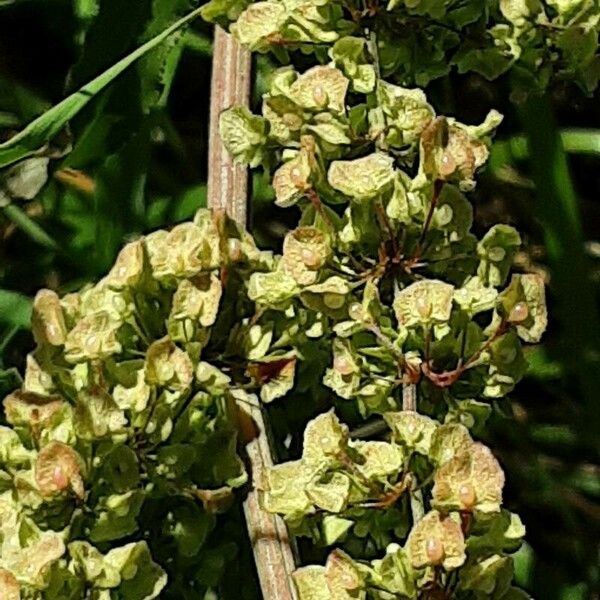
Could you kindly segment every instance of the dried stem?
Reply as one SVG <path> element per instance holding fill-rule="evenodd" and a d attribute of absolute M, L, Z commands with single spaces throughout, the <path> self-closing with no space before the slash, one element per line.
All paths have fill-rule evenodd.
<path fill-rule="evenodd" d="M 391 246 L 392 254 L 393 257 L 398 256 L 399 251 L 395 235 L 391 224 L 389 220 L 382 202 L 379 198 L 375 203 L 375 210 L 380 226 L 387 234 L 388 240 Z"/>
<path fill-rule="evenodd" d="M 335 231 L 335 227 L 326 211 L 325 210 L 320 198 L 314 188 L 310 188 L 310 189 L 306 191 L 306 195 L 315 209 L 316 213 L 320 216 L 333 233 Z"/>
<path fill-rule="evenodd" d="M 429 230 L 434 212 L 437 205 L 444 182 L 442 180 L 436 179 L 433 185 L 433 192 L 428 213 L 425 220 L 422 231 L 413 254 L 412 258 L 408 261 L 407 266 L 411 267 L 415 264 L 419 262 L 423 253 L 425 239 Z"/>
<path fill-rule="evenodd" d="M 436 387 L 443 388 L 450 387 L 463 375 L 465 371 L 474 366 L 481 356 L 491 345 L 496 340 L 506 332 L 508 323 L 504 320 L 502 320 L 495 332 L 476 352 L 463 363 L 462 356 L 459 360 L 456 368 L 450 371 L 438 372 L 433 371 L 431 364 L 431 360 L 426 360 L 421 367 L 423 373 Z"/>
<path fill-rule="evenodd" d="M 245 225 L 247 216 L 248 171 L 238 164 L 234 164 L 219 138 L 218 123 L 220 113 L 234 104 L 248 105 L 250 92 L 250 55 L 221 29 L 217 28 L 215 38 L 211 92 L 211 103 L 208 202 L 211 208 L 225 209 L 230 216 Z M 263 511 L 259 504 L 258 491 L 254 486 L 249 492 L 244 503 L 244 512 L 256 563 L 263 596 L 275 600 L 296 600 L 297 595 L 290 576 L 295 567 L 294 554 L 286 526 L 280 517 Z M 246 445 L 246 452 L 253 482 L 260 481 L 265 470 L 274 464 L 270 441 L 261 406 L 245 406 L 238 403 L 238 409 L 246 414 L 257 426 L 258 436 Z"/>

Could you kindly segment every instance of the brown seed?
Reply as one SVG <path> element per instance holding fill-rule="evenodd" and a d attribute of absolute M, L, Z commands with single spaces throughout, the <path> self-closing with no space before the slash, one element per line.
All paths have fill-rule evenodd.
<path fill-rule="evenodd" d="M 304 177 L 303 177 L 301 169 L 297 167 L 293 167 L 290 172 L 290 178 L 294 186 L 300 189 L 304 188 L 306 182 Z"/>
<path fill-rule="evenodd" d="M 509 316 L 509 321 L 517 323 L 524 321 L 529 315 L 529 310 L 527 304 L 524 302 L 518 302 L 512 309 Z"/>
<path fill-rule="evenodd" d="M 341 294 L 329 293 L 325 293 L 323 296 L 323 302 L 327 307 L 335 310 L 340 308 L 344 305 L 345 301 L 345 297 Z"/>
<path fill-rule="evenodd" d="M 348 359 L 344 357 L 339 356 L 334 358 L 334 369 L 338 372 L 343 375 L 347 375 L 351 374 L 354 370 L 352 363 Z"/>
<path fill-rule="evenodd" d="M 439 170 L 439 174 L 443 177 L 447 177 L 453 174 L 456 169 L 456 163 L 452 157 L 448 154 L 444 154 L 442 158 L 441 163 Z"/>
<path fill-rule="evenodd" d="M 432 309 L 431 303 L 427 299 L 419 296 L 416 300 L 415 304 L 417 311 L 421 317 L 426 319 L 430 317 Z"/>
<path fill-rule="evenodd" d="M 64 492 L 69 489 L 79 497 L 83 497 L 85 493 L 84 484 L 81 468 L 81 459 L 74 449 L 60 442 L 52 441 L 41 449 L 36 460 L 35 469 L 35 479 L 39 489 L 43 496 L 52 496 Z"/>
<path fill-rule="evenodd" d="M 320 261 L 318 255 L 312 250 L 308 248 L 303 248 L 301 254 L 302 262 L 308 267 L 317 267 Z"/>
<path fill-rule="evenodd" d="M 474 488 L 471 484 L 464 484 L 460 486 L 458 494 L 461 503 L 465 509 L 471 509 L 475 504 L 476 500 L 476 496 Z"/>
<path fill-rule="evenodd" d="M 0 568 L 0 600 L 20 600 L 21 597 L 19 584 L 14 576 L 10 571 Z"/>
<path fill-rule="evenodd" d="M 318 106 L 325 106 L 328 100 L 328 96 L 322 85 L 319 84 L 314 87 L 313 92 L 313 98 Z"/>
<path fill-rule="evenodd" d="M 68 486 L 69 480 L 67 476 L 63 470 L 60 466 L 56 466 L 53 472 L 52 476 L 52 480 L 57 490 L 64 490 Z"/>
<path fill-rule="evenodd" d="M 292 113 L 285 113 L 282 118 L 283 123 L 290 129 L 295 130 L 299 129 L 302 125 L 302 121 L 299 116 Z"/>
<path fill-rule="evenodd" d="M 444 548 L 442 543 L 439 539 L 431 538 L 426 541 L 426 553 L 428 557 L 432 564 L 438 564 L 442 562 L 444 558 Z"/>

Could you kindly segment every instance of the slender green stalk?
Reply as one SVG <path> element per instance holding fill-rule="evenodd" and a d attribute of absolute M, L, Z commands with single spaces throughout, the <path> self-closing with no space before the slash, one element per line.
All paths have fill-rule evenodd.
<path fill-rule="evenodd" d="M 9 204 L 2 208 L 5 216 L 9 219 L 35 242 L 43 246 L 53 250 L 58 250 L 58 245 L 40 226 L 15 204 Z"/>
<path fill-rule="evenodd" d="M 31 122 L 21 131 L 6 141 L 0 144 L 0 167 L 8 166 L 34 153 L 56 134 L 82 109 L 97 95 L 129 67 L 163 42 L 171 35 L 189 23 L 200 14 L 201 9 L 197 8 L 142 45 L 76 91 Z"/>
<path fill-rule="evenodd" d="M 4 336 L 0 340 L 0 361 L 3 354 L 6 349 L 12 340 L 21 328 L 19 325 L 13 325 Z"/>

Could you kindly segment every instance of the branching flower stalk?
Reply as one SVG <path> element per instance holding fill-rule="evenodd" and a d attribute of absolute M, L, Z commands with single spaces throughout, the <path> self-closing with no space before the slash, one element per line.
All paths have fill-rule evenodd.
<path fill-rule="evenodd" d="M 316 417 L 305 429 L 302 457 L 273 467 L 262 484 L 263 509 L 282 515 L 293 533 L 333 550 L 324 566 L 303 566 L 293 575 L 301 599 L 516 599 L 528 596 L 512 585 L 512 554 L 519 546 L 525 530 L 518 516 L 502 508 L 503 471 L 490 450 L 474 440 L 469 430 L 482 425 L 491 410 L 492 401 L 507 395 L 526 371 L 521 343 L 537 343 L 547 324 L 543 282 L 537 274 L 509 274 L 521 241 L 516 229 L 496 224 L 479 240 L 471 233 L 472 209 L 466 194 L 475 186 L 475 173 L 487 162 L 489 141 L 502 118 L 493 110 L 479 127 L 437 115 L 421 89 L 402 87 L 397 82 L 425 82 L 429 76 L 423 66 L 400 62 L 389 68 L 389 54 L 404 43 L 405 26 L 392 41 L 390 24 L 418 17 L 435 20 L 449 36 L 470 26 L 453 20 L 453 3 L 397 3 L 278 2 L 268 1 L 242 5 L 230 30 L 243 43 L 260 52 L 270 51 L 289 64 L 274 72 L 259 115 L 235 106 L 221 114 L 221 138 L 236 159 L 271 171 L 276 205 L 300 207 L 300 225 L 288 233 L 272 271 L 251 274 L 247 293 L 261 310 L 252 360 L 274 365 L 284 358 L 287 369 L 260 380 L 262 401 L 272 402 L 306 388 L 309 375 L 329 388 L 332 410 Z M 549 5 L 505 3 L 491 16 L 507 20 L 512 25 L 493 25 L 494 35 L 504 30 L 514 53 L 543 15 L 568 19 Z M 381 414 L 388 430 L 381 439 L 355 440 L 334 410 L 350 402 L 364 419 Z M 317 347 L 330 352 L 329 367 L 307 366 Z M 314 54 L 313 66 L 294 69 L 294 49 Z M 457 64 L 463 69 L 474 55 L 456 47 Z M 402 400 L 408 383 L 417 391 L 408 411 Z M 418 46 L 434 73 L 433 48 Z M 505 66 L 520 61 L 518 54 L 507 52 Z M 272 40 L 287 39 L 285 54 Z M 468 23 L 488 19 L 474 11 Z M 328 45 L 327 54 L 313 45 Z"/>

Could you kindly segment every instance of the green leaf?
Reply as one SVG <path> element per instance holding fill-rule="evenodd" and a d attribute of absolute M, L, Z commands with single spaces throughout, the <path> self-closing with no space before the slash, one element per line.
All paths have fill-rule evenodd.
<path fill-rule="evenodd" d="M 255 167 L 263 160 L 263 147 L 266 141 L 266 120 L 253 114 L 244 106 L 235 106 L 225 111 L 220 115 L 219 124 L 221 137 L 225 146 L 235 159 Z"/>
<path fill-rule="evenodd" d="M 78 18 L 87 21 L 92 19 L 98 14 L 99 8 L 99 0 L 74 0 L 74 10 Z"/>
<path fill-rule="evenodd" d="M 28 329 L 30 325 L 33 304 L 31 299 L 15 292 L 0 289 L 0 321 L 24 329 Z"/>
<path fill-rule="evenodd" d="M 330 51 L 330 55 L 336 64 L 344 74 L 351 81 L 354 91 L 362 93 L 368 93 L 374 90 L 376 80 L 375 67 L 368 63 L 365 54 L 366 40 L 362 38 L 348 36 L 338 39 Z"/>
<path fill-rule="evenodd" d="M 460 587 L 465 590 L 472 590 L 480 592 L 489 598 L 502 598 L 509 589 L 513 574 L 512 559 L 509 557 L 495 554 L 478 562 L 470 562 L 461 570 L 460 577 Z"/>
<path fill-rule="evenodd" d="M 521 239 L 519 234 L 513 227 L 503 224 L 493 225 L 478 244 L 477 248 L 480 261 L 477 273 L 481 281 L 489 286 L 498 287 L 504 284 L 516 253 L 521 245 Z"/>
<path fill-rule="evenodd" d="M 235 20 L 248 5 L 251 0 L 211 0 L 203 5 L 201 14 L 204 19 L 211 22 L 221 22 L 229 20 Z"/>
<path fill-rule="evenodd" d="M 547 350 L 543 346 L 539 346 L 530 349 L 526 354 L 526 358 L 528 363 L 528 368 L 527 372 L 528 376 L 541 381 L 558 381 L 564 374 L 564 367 L 563 363 L 552 359 L 549 355 Z"/>
<path fill-rule="evenodd" d="M 374 572 L 373 577 L 376 584 L 380 587 L 393 594 L 400 594 L 402 598 L 415 598 L 417 594 L 413 570 L 405 550 L 400 547 L 396 544 L 391 544 L 387 549 L 385 557 L 381 560 L 374 562 Z"/>
<path fill-rule="evenodd" d="M 113 548 L 104 556 L 95 548 L 87 542 L 74 542 L 69 545 L 69 550 L 74 560 L 76 570 L 80 571 L 92 588 L 99 590 L 113 589 L 117 595 L 113 596 L 130 600 L 152 600 L 158 597 L 167 583 L 167 575 L 152 559 L 146 542 L 131 543 L 121 547 Z M 110 596 L 92 596 L 95 598 L 114 597 Z"/>
<path fill-rule="evenodd" d="M 140 72 L 142 109 L 146 112 L 156 107 L 165 107 L 184 47 L 186 33 L 178 31 L 140 61 L 138 68 Z M 190 10 L 191 0 L 172 0 L 168 3 L 161 0 L 153 0 L 152 5 L 152 14 L 150 23 L 142 37 L 142 41 L 151 39 L 173 24 L 180 17 Z"/>
<path fill-rule="evenodd" d="M 192 503 L 189 503 L 175 507 L 172 513 L 172 518 L 165 523 L 163 532 L 166 537 L 170 537 L 174 539 L 179 553 L 183 556 L 190 557 L 194 557 L 206 541 L 209 534 L 215 526 L 216 521 L 214 516 L 204 511 L 198 506 Z"/>
<path fill-rule="evenodd" d="M 145 190 L 150 149 L 149 123 L 130 139 L 118 152 L 107 157 L 97 174 L 97 183 L 94 198 L 94 206 L 95 240 L 102 240 L 103 244 L 96 244 L 94 248 L 94 263 L 97 270 L 103 273 L 111 266 L 124 239 L 126 232 L 133 230 L 141 230 L 145 217 Z"/>
<path fill-rule="evenodd" d="M 363 201 L 372 199 L 391 186 L 394 177 L 393 158 L 383 153 L 375 153 L 365 157 L 353 160 L 332 162 L 328 172 L 328 181 L 331 186 L 356 201 Z"/>
<path fill-rule="evenodd" d="M 184 44 L 186 49 L 204 56 L 210 57 L 213 53 L 213 47 L 212 42 L 208 37 L 197 32 L 188 30 L 184 35 Z"/>
<path fill-rule="evenodd" d="M 135 532 L 138 527 L 137 519 L 143 503 L 144 495 L 143 490 L 134 490 L 123 494 L 113 495 L 102 498 L 96 510 L 97 516 L 90 530 L 89 539 L 93 542 L 106 542 L 121 539 Z"/>
<path fill-rule="evenodd" d="M 331 600 L 331 594 L 327 585 L 327 581 L 325 575 L 325 568 L 320 566 L 307 566 L 297 570 L 293 574 L 293 578 L 298 594 L 299 600 Z"/>
<path fill-rule="evenodd" d="M 323 543 L 328 546 L 332 546 L 346 535 L 350 528 L 354 525 L 354 521 L 340 517 L 336 515 L 327 515 L 323 518 L 322 525 Z"/>
<path fill-rule="evenodd" d="M 10 392 L 17 388 L 22 382 L 22 379 L 16 367 L 4 370 L 0 369 L 0 397 L 4 397 Z"/>

